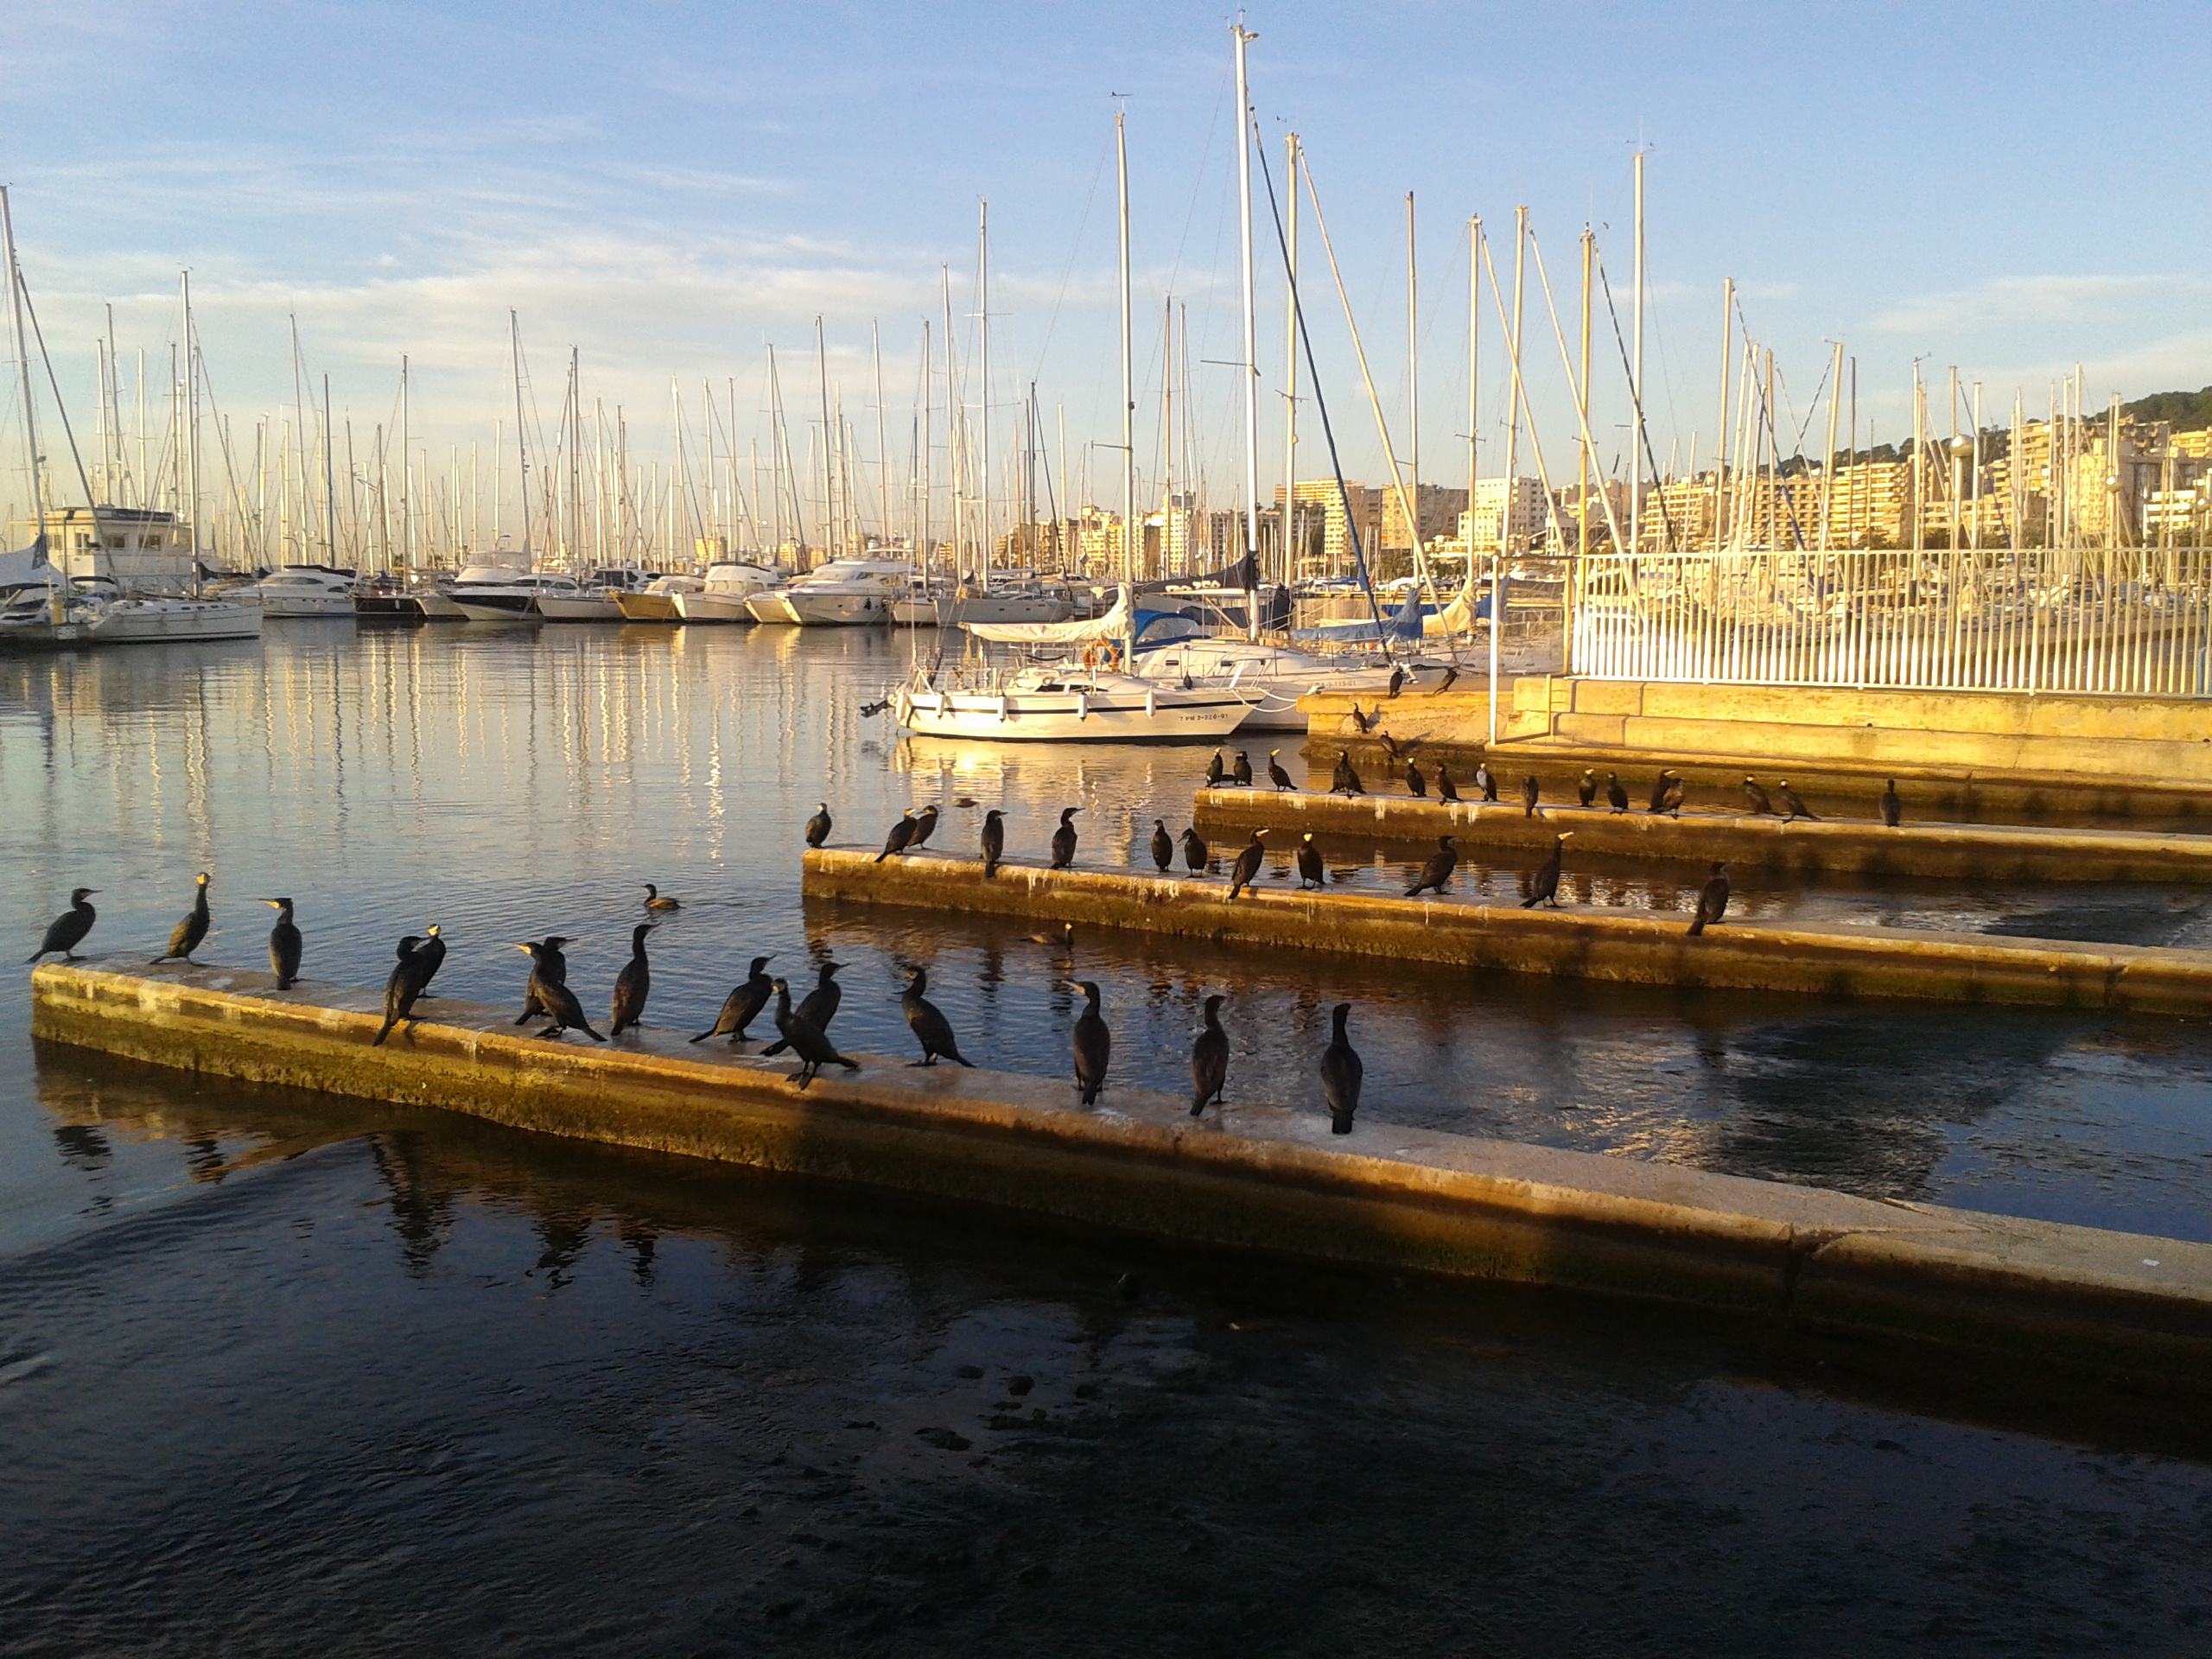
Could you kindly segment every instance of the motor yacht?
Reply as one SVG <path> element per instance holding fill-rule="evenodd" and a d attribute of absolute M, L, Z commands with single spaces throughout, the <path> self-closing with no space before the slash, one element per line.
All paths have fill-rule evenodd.
<path fill-rule="evenodd" d="M 624 620 L 675 623 L 682 620 L 677 607 L 677 599 L 684 594 L 703 591 L 705 582 L 699 577 L 685 574 L 671 574 L 653 577 L 640 588 L 614 594 L 613 598 Z"/>
<path fill-rule="evenodd" d="M 242 603 L 258 603 L 265 619 L 351 616 L 354 613 L 353 591 L 357 574 L 353 570 L 322 565 L 286 565 L 251 583 L 231 592 L 226 597 Z"/>
<path fill-rule="evenodd" d="M 895 699 L 896 717 L 906 730 L 922 736 L 1014 741 L 1111 742 L 1218 740 L 1238 729 L 1255 705 L 1250 696 L 1224 688 L 1182 689 L 1098 667 L 1062 664 L 1020 668 L 995 681 L 966 687 L 939 687 L 927 673 L 899 690 Z"/>
<path fill-rule="evenodd" d="M 785 580 L 788 573 L 780 573 L 770 567 L 740 562 L 724 562 L 709 565 L 699 589 L 675 594 L 674 605 L 679 619 L 685 623 L 750 623 L 753 619 L 747 602 L 753 596 L 770 590 Z"/>
<path fill-rule="evenodd" d="M 914 566 L 907 559 L 836 558 L 784 587 L 753 597 L 747 603 L 755 621 L 805 626 L 850 626 L 888 623 L 893 605 L 912 583 Z"/>
<path fill-rule="evenodd" d="M 538 612 L 548 622 L 619 622 L 625 620 L 618 601 L 622 594 L 639 590 L 653 574 L 619 567 L 595 569 L 573 591 L 549 589 L 539 593 L 537 602 Z"/>
<path fill-rule="evenodd" d="M 573 577 L 497 565 L 477 565 L 466 568 L 446 591 L 446 596 L 471 621 L 540 622 L 543 620 L 535 603 L 541 593 L 576 594 L 582 591 Z"/>

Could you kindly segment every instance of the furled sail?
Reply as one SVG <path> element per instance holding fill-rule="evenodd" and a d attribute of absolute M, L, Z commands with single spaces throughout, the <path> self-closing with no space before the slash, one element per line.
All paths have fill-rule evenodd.
<path fill-rule="evenodd" d="M 1114 606 L 1101 617 L 1057 623 L 995 624 L 971 622 L 963 624 L 968 632 L 987 641 L 1034 645 L 1083 643 L 1124 638 L 1130 632 L 1132 600 L 1129 587 L 1122 586 Z"/>

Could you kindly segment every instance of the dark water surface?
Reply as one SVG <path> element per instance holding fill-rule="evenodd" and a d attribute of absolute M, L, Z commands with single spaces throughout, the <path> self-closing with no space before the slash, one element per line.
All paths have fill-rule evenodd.
<path fill-rule="evenodd" d="M 29 1042 L 22 974 L 1 996 L 0 1198 L 0 1654 L 1132 1652 L 2207 1652 L 2212 1482 L 2196 1463 L 2075 1446 L 2095 1411 L 2029 1432 L 1986 1398 L 1887 1379 L 1871 1393 L 1735 1328 L 1551 1297 L 1461 1293 L 1249 1263 L 496 1130 L 466 1120 L 188 1077 Z M 904 1054 L 896 984 L 918 963 L 979 1061 L 1057 1073 L 1066 1052 L 1066 962 L 1011 923 L 799 903 L 797 828 L 825 797 L 854 844 L 915 801 L 1009 803 L 1016 848 L 1040 846 L 1061 804 L 1085 804 L 1083 862 L 1127 863 L 1158 815 L 1179 828 L 1205 753 L 902 745 L 858 710 L 904 663 L 904 645 L 855 631 L 471 628 L 359 634 L 349 625 L 275 625 L 264 643 L 0 664 L 0 935 L 28 950 L 73 883 L 104 888 L 92 946 L 159 948 L 201 868 L 215 874 L 211 962 L 259 963 L 271 893 L 298 899 L 312 976 L 377 983 L 397 936 L 437 920 L 455 943 L 440 988 L 496 1001 L 519 992 L 515 938 L 572 932 L 572 980 L 601 1006 L 649 879 L 685 903 L 653 939 L 656 1020 L 702 1028 L 747 955 L 848 963 L 848 1046 Z M 2194 1021 L 1658 991 L 1087 935 L 1075 965 L 1105 985 L 1121 1077 L 1174 1088 L 1205 994 L 1229 992 L 1236 1092 L 1306 1105 L 1330 1002 L 1354 998 L 1375 1116 L 1911 1198 L 2208 1239 L 2207 1031 Z M 1746 910 L 2198 944 L 2196 894 L 2165 888 L 1996 891 L 1925 882 L 1754 891 Z M 1590 900 L 1681 908 L 1669 870 L 1589 869 Z M 1342 849 L 1357 883 L 1402 880 L 1402 866 Z M 980 809 L 951 809 L 940 842 L 970 845 Z M 1470 871 L 1459 891 L 1513 891 L 1512 868 Z"/>

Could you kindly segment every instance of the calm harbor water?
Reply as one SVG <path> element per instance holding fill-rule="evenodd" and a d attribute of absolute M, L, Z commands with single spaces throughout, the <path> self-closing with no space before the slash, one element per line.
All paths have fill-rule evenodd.
<path fill-rule="evenodd" d="M 2196 1464 L 2077 1446 L 1909 1396 L 1853 1395 L 1727 1327 L 1516 1294 L 1485 1297 L 1293 1272 L 493 1130 L 466 1121 L 181 1077 L 29 1043 L 24 975 L 1 989 L 0 1653 L 364 1651 L 592 1652 L 1314 1651 L 1362 1641 L 1407 1651 L 1683 1652 L 1736 1651 L 2204 1651 L 2212 1483 Z M 572 981 L 601 1007 L 650 880 L 684 902 L 653 938 L 655 1022 L 702 1029 L 748 956 L 848 963 L 839 1036 L 863 1051 L 908 1052 L 895 991 L 916 963 L 980 1063 L 1058 1073 L 1071 1020 L 1066 960 L 1009 922 L 800 903 L 798 825 L 827 798 L 843 844 L 873 844 L 905 804 L 946 804 L 939 845 L 970 846 L 982 806 L 1006 804 L 1015 851 L 1040 849 L 1062 804 L 1084 804 L 1082 862 L 1140 862 L 1154 816 L 1179 829 L 1207 752 L 908 744 L 860 709 L 902 670 L 906 643 L 862 632 L 659 628 L 359 632 L 344 623 L 274 625 L 264 643 L 0 663 L 0 935 L 28 950 L 73 884 L 102 888 L 93 947 L 156 950 L 208 868 L 217 919 L 205 959 L 259 963 L 273 893 L 298 900 L 310 976 L 379 983 L 397 936 L 438 921 L 454 944 L 440 989 L 494 1001 L 519 995 L 518 938 L 571 933 Z M 2196 1021 L 1669 992 L 1084 935 L 1074 966 L 1105 986 L 1122 1077 L 1176 1088 L 1204 995 L 1229 993 L 1233 1091 L 1308 1106 L 1329 1003 L 1353 999 L 1375 1116 L 1912 1198 L 2212 1239 L 2211 1033 Z M 2196 891 L 1778 880 L 1739 890 L 1740 912 L 2187 944 L 2212 942 Z M 1685 910 L 1674 872 L 1627 862 L 1580 870 L 1577 900 Z M 1405 883 L 1406 866 L 1342 847 L 1349 884 Z M 1523 869 L 1473 864 L 1458 891 L 1516 896 Z"/>

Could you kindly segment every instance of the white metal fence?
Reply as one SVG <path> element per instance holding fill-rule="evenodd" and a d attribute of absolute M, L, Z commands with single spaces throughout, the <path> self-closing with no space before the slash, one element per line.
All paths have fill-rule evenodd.
<path fill-rule="evenodd" d="M 1940 690 L 2039 690 L 2202 697 L 2212 694 L 2212 554 L 2202 549 L 2063 548 L 2018 550 L 1781 551 L 1590 556 L 1578 562 L 1572 589 L 1569 672 L 1595 677 L 1687 682 Z"/>

